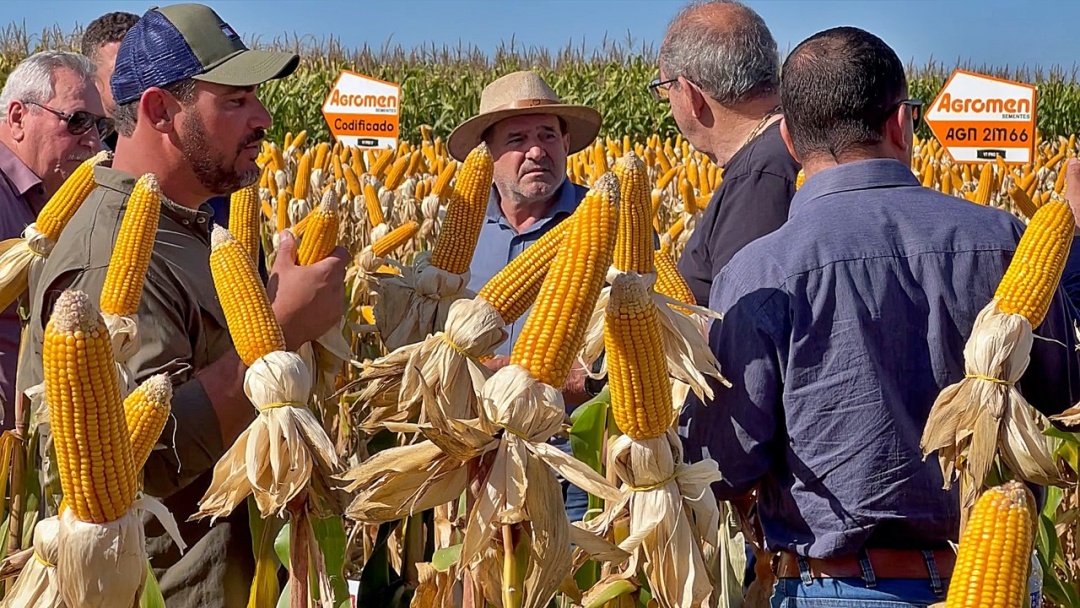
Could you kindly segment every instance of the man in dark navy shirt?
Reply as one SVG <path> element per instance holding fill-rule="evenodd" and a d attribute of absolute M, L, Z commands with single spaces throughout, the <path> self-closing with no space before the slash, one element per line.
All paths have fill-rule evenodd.
<path fill-rule="evenodd" d="M 910 168 L 914 127 L 922 102 L 909 98 L 903 65 L 892 49 L 875 36 L 855 28 L 837 28 L 814 35 L 793 50 L 784 64 L 781 92 L 786 115 L 780 129 L 793 154 L 802 161 L 808 179 L 792 200 L 790 218 L 782 227 L 743 248 L 715 278 L 709 306 L 725 315 L 710 328 L 710 343 L 732 388 L 714 386 L 715 397 L 708 407 L 696 407 L 688 425 L 687 458 L 712 457 L 724 478 L 712 487 L 718 498 L 731 500 L 757 489 L 759 514 L 768 550 L 777 553 L 774 605 L 853 607 L 874 604 L 921 607 L 943 600 L 955 557 L 948 543 L 958 541 L 959 503 L 957 487 L 945 492 L 937 457 L 923 458 L 919 441 L 932 405 L 942 389 L 964 378 L 964 347 L 978 313 L 991 300 L 1025 228 L 1012 214 L 923 188 Z M 1019 384 L 1032 406 L 1046 414 L 1059 413 L 1080 400 L 1080 362 L 1073 327 L 1078 314 L 1060 285 L 1031 348 L 1031 363 Z"/>
<path fill-rule="evenodd" d="M 737 2 L 725 1 L 690 5 L 676 16 L 669 27 L 658 56 L 660 78 L 649 85 L 657 99 L 669 101 L 673 117 L 686 140 L 723 169 L 722 181 L 695 227 L 677 263 L 699 304 L 706 304 L 714 277 L 738 250 L 750 242 L 778 228 L 786 221 L 799 167 L 785 147 L 780 135 L 779 58 L 776 42 L 761 17 L 751 9 Z"/>

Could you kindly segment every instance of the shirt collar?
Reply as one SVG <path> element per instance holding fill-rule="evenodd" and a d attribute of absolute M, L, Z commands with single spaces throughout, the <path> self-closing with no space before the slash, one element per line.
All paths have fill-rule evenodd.
<path fill-rule="evenodd" d="M 41 178 L 34 173 L 13 151 L 4 144 L 0 143 L 0 170 L 16 191 L 30 202 L 32 207 L 37 208 L 45 203 L 45 193 Z"/>
<path fill-rule="evenodd" d="M 789 216 L 793 216 L 812 201 L 837 193 L 852 191 L 885 188 L 921 186 L 920 182 L 909 167 L 894 159 L 870 159 L 842 164 L 828 169 L 807 178 L 791 200 Z"/>
<path fill-rule="evenodd" d="M 196 211 L 175 203 L 163 195 L 161 201 L 161 212 L 181 225 L 192 227 L 193 231 L 204 231 L 209 232 L 212 219 L 214 215 L 213 208 L 208 202 L 204 202 Z M 94 178 L 98 185 L 129 195 L 132 193 L 137 178 L 123 171 L 112 169 L 107 162 L 99 164 L 94 167 Z"/>
<path fill-rule="evenodd" d="M 545 216 L 526 229 L 523 233 L 527 233 L 541 226 L 551 219 L 563 214 L 570 215 L 575 211 L 578 204 L 575 185 L 566 177 L 556 193 L 556 197 Z M 506 223 L 500 204 L 500 197 L 496 187 L 493 183 L 491 190 L 485 220 L 497 223 Z"/>

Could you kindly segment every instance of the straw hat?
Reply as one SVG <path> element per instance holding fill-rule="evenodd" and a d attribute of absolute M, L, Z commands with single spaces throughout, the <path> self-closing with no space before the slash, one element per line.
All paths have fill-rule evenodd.
<path fill-rule="evenodd" d="M 479 114 L 467 120 L 456 128 L 450 135 L 447 142 L 448 152 L 459 161 L 464 161 L 469 152 L 481 142 L 482 135 L 487 128 L 499 121 L 509 117 L 526 114 L 552 114 L 560 117 L 565 121 L 569 138 L 569 153 L 573 154 L 589 145 L 595 140 L 601 125 L 601 116 L 596 110 L 582 105 L 564 104 L 552 89 L 537 73 L 530 71 L 520 71 L 503 76 L 484 88 L 481 97 Z"/>

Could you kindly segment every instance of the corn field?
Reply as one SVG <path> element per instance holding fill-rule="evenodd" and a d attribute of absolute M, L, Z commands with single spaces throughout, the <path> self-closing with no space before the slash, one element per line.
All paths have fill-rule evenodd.
<path fill-rule="evenodd" d="M 263 172 L 256 187 L 234 196 L 232 219 L 248 208 L 256 230 L 229 225 L 236 241 L 216 233 L 214 250 L 245 249 L 273 264 L 278 232 L 289 228 L 306 244 L 328 230 L 351 257 L 346 280 L 348 307 L 340 329 L 346 351 L 320 343 L 299 356 L 313 372 L 310 402 L 276 410 L 302 410 L 315 426 L 304 429 L 305 437 L 325 434 L 326 442 L 312 456 L 343 464 L 351 502 L 343 515 L 308 512 L 290 499 L 286 516 L 251 516 L 253 551 L 259 563 L 250 606 L 290 606 L 290 589 L 278 589 L 279 571 L 289 570 L 289 586 L 308 586 L 309 578 L 290 569 L 315 555 L 309 593 L 328 605 L 348 605 L 346 580 L 360 581 L 359 606 L 525 606 L 651 607 L 686 577 L 704 581 L 704 572 L 664 564 L 654 543 L 622 550 L 641 524 L 633 518 L 634 494 L 671 493 L 672 517 L 701 522 L 710 515 L 682 505 L 692 493 L 672 479 L 687 472 L 675 447 L 654 436 L 627 438 L 616 420 L 625 417 L 610 389 L 574 410 L 565 429 L 561 414 L 543 421 L 515 397 L 505 411 L 487 411 L 494 399 L 476 399 L 487 386 L 453 386 L 452 368 L 464 384 L 491 379 L 470 366 L 487 357 L 481 338 L 501 327 L 480 329 L 465 347 L 452 307 L 436 331 L 393 336 L 391 298 L 417 296 L 423 262 L 437 255 L 452 206 L 474 197 L 462 181 L 483 183 L 475 167 L 492 161 L 481 146 L 463 164 L 448 157 L 444 139 L 455 125 L 476 110 L 483 83 L 520 68 L 538 69 L 567 101 L 594 105 L 605 115 L 605 128 L 593 145 L 567 158 L 569 179 L 592 188 L 587 204 L 596 218 L 605 219 L 613 173 L 623 185 L 640 178 L 648 222 L 661 239 L 658 255 L 678 259 L 724 173 L 678 135 L 666 107 L 653 102 L 645 86 L 655 74 L 654 52 L 627 41 L 590 54 L 578 49 L 517 51 L 511 43 L 490 58 L 470 49 L 345 49 L 332 40 L 319 46 L 297 38 L 252 46 L 296 49 L 305 59 L 296 76 L 266 85 L 261 93 L 276 122 L 258 160 Z M 913 170 L 924 185 L 1031 220 L 1046 204 L 1063 200 L 1065 161 L 1080 154 L 1080 88 L 1062 70 L 980 70 L 1040 85 L 1035 163 L 1023 166 L 954 164 L 925 130 L 917 140 Z M 1053 429 L 1054 461 L 1071 483 L 1047 489 L 1047 500 L 1027 531 L 1043 571 L 1046 605 L 1080 607 L 1080 489 L 1080 439 Z M 403 85 L 402 143 L 395 150 L 365 151 L 332 142 L 318 109 L 339 69 L 344 67 Z M 522 490 L 519 503 L 503 520 L 483 510 L 478 484 L 509 502 L 513 482 L 493 489 L 490 470 L 500 461 L 507 479 L 549 479 L 548 465 L 588 486 L 590 511 L 600 513 L 569 534 L 577 548 L 556 547 L 537 531 L 566 530 L 551 521 L 562 500 L 541 489 Z M 21 57 L 39 48 L 74 48 L 79 32 L 48 31 L 33 37 L 14 25 L 0 35 L 0 73 L 6 74 Z M 911 70 L 912 95 L 930 101 L 951 70 L 935 64 Z M 14 516 L 6 504 L 3 535 L 7 552 L 34 544 L 34 522 Z M 642 450 L 673 471 L 651 481 L 618 457 L 618 449 Z M 697 539 L 683 538 L 714 574 L 741 584 L 742 573 L 734 560 L 724 569 Z M 561 462 L 538 446 L 558 431 L 569 435 L 574 462 Z M 661 314 L 691 318 L 693 302 L 670 300 Z M 154 585 L 146 585 L 142 605 L 154 605 Z M 244 277 L 239 258 L 232 258 L 229 275 Z M 734 535 L 726 549 L 742 553 L 742 538 Z M 559 580 L 542 580 L 544 569 L 558 567 Z M 298 482 L 312 497 L 326 489 Z M 314 552 L 297 562 L 298 543 Z M 5 435 L 0 447 L 7 454 L 16 449 Z M 584 237 L 568 223 L 565 239 Z M 532 405 L 551 405 L 531 392 Z M 633 551 L 638 572 L 625 564 Z M 0 569 L 10 580 L 19 568 Z M 17 468 L 2 473 L 5 484 Z M 444 397 L 466 395 L 462 403 Z M 267 355 L 251 353 L 256 364 Z"/>

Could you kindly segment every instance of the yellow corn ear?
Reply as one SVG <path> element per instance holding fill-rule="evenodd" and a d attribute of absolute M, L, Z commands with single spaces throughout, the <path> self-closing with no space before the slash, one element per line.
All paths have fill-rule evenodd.
<path fill-rule="evenodd" d="M 346 182 L 348 192 L 351 197 L 355 197 L 361 195 L 363 191 L 359 180 L 356 173 L 351 166 L 347 165 L 343 167 L 343 176 Z"/>
<path fill-rule="evenodd" d="M 258 266 L 260 245 L 261 227 L 260 206 L 258 189 L 253 186 L 249 186 L 233 193 L 230 198 L 229 218 L 228 222 L 230 231 L 251 257 Z"/>
<path fill-rule="evenodd" d="M 134 468 L 136 472 L 141 471 L 160 436 L 170 414 L 173 388 L 167 374 L 159 374 L 150 377 L 126 398 L 123 404 L 128 435 L 130 440 Z"/>
<path fill-rule="evenodd" d="M 155 175 L 147 172 L 138 179 L 128 200 L 111 256 L 100 299 L 101 312 L 121 316 L 132 316 L 137 311 L 155 243 L 160 217 L 161 191 Z"/>
<path fill-rule="evenodd" d="M 679 167 L 672 167 L 666 170 L 658 180 L 656 184 L 656 189 L 662 190 L 679 174 Z"/>
<path fill-rule="evenodd" d="M 1073 214 L 1069 205 L 1063 201 L 1048 201 L 1034 214 L 1018 244 L 1013 258 L 995 293 L 999 308 L 1006 313 L 1023 315 L 1035 329 L 1040 325 L 1046 314 L 1060 280 L 1071 246 L 1075 227 Z"/>
<path fill-rule="evenodd" d="M 683 202 L 684 213 L 693 214 L 697 211 L 697 202 L 694 188 L 689 181 L 685 180 L 680 182 L 681 195 Z"/>
<path fill-rule="evenodd" d="M 275 317 L 267 294 L 256 267 L 241 246 L 224 227 L 215 226 L 211 235 L 210 267 L 215 286 L 236 351 L 245 365 L 250 366 L 258 359 L 272 352 L 285 350 L 285 342 L 281 328 Z"/>
<path fill-rule="evenodd" d="M 36 218 L 35 227 L 54 244 L 71 218 L 89 195 L 97 186 L 93 173 L 95 166 L 111 158 L 111 153 L 103 151 L 81 163 L 64 182 L 42 209 Z"/>
<path fill-rule="evenodd" d="M 363 187 L 364 201 L 371 227 L 373 228 L 381 224 L 385 223 L 385 220 L 381 204 L 379 200 L 378 195 L 373 184 L 369 183 L 365 183 Z"/>
<path fill-rule="evenodd" d="M 463 274 L 469 269 L 486 213 L 493 179 L 493 159 L 486 144 L 481 142 L 465 159 L 446 210 L 446 215 L 431 257 L 431 265 L 453 274 Z"/>
<path fill-rule="evenodd" d="M 654 252 L 654 260 L 657 276 L 654 290 L 659 293 L 686 304 L 696 305 L 696 300 L 685 279 L 678 270 L 676 262 L 669 250 L 659 249 Z M 688 313 L 689 309 L 681 309 Z"/>
<path fill-rule="evenodd" d="M 413 220 L 411 220 L 394 229 L 372 244 L 372 252 L 377 257 L 382 257 L 390 253 L 407 242 L 415 236 L 419 229 L 419 223 Z"/>
<path fill-rule="evenodd" d="M 328 160 L 329 148 L 328 142 L 320 142 L 315 149 L 315 155 L 312 169 L 318 168 L 319 169 L 325 170 L 326 164 Z"/>
<path fill-rule="evenodd" d="M 286 152 L 291 155 L 300 149 L 305 142 L 308 134 L 306 130 L 301 130 L 292 140 L 291 142 L 286 142 Z"/>
<path fill-rule="evenodd" d="M 1027 583 L 1035 537 L 1035 525 L 1036 511 L 1034 497 L 1023 483 L 1014 480 L 987 490 L 978 498 L 961 536 L 945 606 L 949 608 L 981 607 L 996 608 L 1011 608 L 1028 605 Z"/>
<path fill-rule="evenodd" d="M 344 166 L 341 160 L 340 155 L 332 155 L 332 162 L 333 174 L 335 181 L 344 179 Z"/>
<path fill-rule="evenodd" d="M 306 198 L 309 192 L 310 186 L 310 177 L 312 169 L 313 159 L 310 150 L 304 152 L 298 163 L 293 185 L 293 198 L 302 200 Z"/>
<path fill-rule="evenodd" d="M 620 201 L 616 243 L 613 260 L 614 266 L 619 271 L 645 274 L 654 272 L 653 257 L 653 242 L 651 197 L 645 165 L 636 154 L 630 152 L 615 161 L 613 171 L 619 182 Z"/>
<path fill-rule="evenodd" d="M 289 193 L 287 189 L 280 189 L 275 205 L 276 218 L 275 221 L 275 226 L 278 231 L 285 230 L 289 224 L 288 215 Z"/>
<path fill-rule="evenodd" d="M 450 185 L 458 166 L 456 162 L 446 163 L 446 166 L 438 173 L 438 177 L 432 191 L 440 200 L 444 201 L 448 200 L 452 192 Z"/>
<path fill-rule="evenodd" d="M 1008 189 L 1008 193 L 1016 209 L 1022 213 L 1027 218 L 1032 218 L 1039 208 L 1028 196 L 1025 192 L 1014 185 L 1010 185 Z"/>
<path fill-rule="evenodd" d="M 805 171 L 802 169 L 800 169 L 797 175 L 795 184 L 796 190 L 801 188 L 806 179 Z"/>
<path fill-rule="evenodd" d="M 404 180 L 409 161 L 409 155 L 403 155 L 394 162 L 387 175 L 383 185 L 389 190 L 395 190 Z"/>
<path fill-rule="evenodd" d="M 613 417 L 622 432 L 637 441 L 658 437 L 664 434 L 674 421 L 675 415 L 658 310 L 639 276 L 632 274 L 620 274 L 612 281 L 609 299 L 605 312 L 604 339 Z"/>
<path fill-rule="evenodd" d="M 533 308 L 511 353 L 511 363 L 522 366 L 538 381 L 554 387 L 562 387 L 583 343 L 588 324 L 610 266 L 614 252 L 618 211 L 619 189 L 618 179 L 611 173 L 606 173 L 595 181 L 576 212 L 576 216 L 545 277 Z"/>
<path fill-rule="evenodd" d="M 593 148 L 593 159 L 592 176 L 597 177 L 607 172 L 608 170 L 606 154 L 606 148 L 598 142 Z"/>
<path fill-rule="evenodd" d="M 304 266 L 314 264 L 326 258 L 334 249 L 337 245 L 340 222 L 338 199 L 333 189 L 329 189 L 324 192 L 322 200 L 307 218 L 308 222 L 297 251 L 298 265 Z"/>
<path fill-rule="evenodd" d="M 59 296 L 47 326 L 43 342 L 44 384 L 62 491 L 68 506 L 80 521 L 102 524 L 114 521 L 128 512 L 135 495 L 136 476 L 109 332 L 99 312 L 95 309 L 86 293 L 68 289 Z"/>
<path fill-rule="evenodd" d="M 533 305 L 551 263 L 559 251 L 562 243 L 577 213 L 552 227 L 539 239 L 523 251 L 486 283 L 477 294 L 494 307 L 507 325 L 514 323 Z"/>

